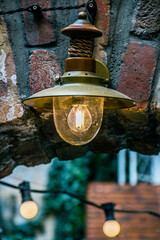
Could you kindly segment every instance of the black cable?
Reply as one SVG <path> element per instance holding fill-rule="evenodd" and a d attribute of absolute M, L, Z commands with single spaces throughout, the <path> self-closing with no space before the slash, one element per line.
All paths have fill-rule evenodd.
<path fill-rule="evenodd" d="M 41 8 L 38 4 L 34 4 L 25 8 L 21 8 L 13 10 L 7 11 L 0 11 L 0 15 L 11 14 L 13 14 L 17 12 L 25 12 L 23 11 L 33 12 L 37 10 L 36 8 L 34 9 L 35 6 L 39 6 L 39 8 L 38 8 L 40 12 L 47 11 L 63 10 L 67 10 L 78 9 L 86 6 L 86 4 L 82 4 L 73 6 L 70 5 L 70 6 L 63 7 L 65 6 L 56 7 L 46 8 Z"/>
<path fill-rule="evenodd" d="M 29 189 L 30 192 L 44 194 L 48 193 L 51 194 L 66 194 L 71 197 L 77 199 L 81 202 L 85 204 L 93 206 L 102 210 L 104 210 L 106 209 L 102 206 L 105 204 L 99 205 L 91 201 L 89 201 L 69 192 L 61 190 L 43 190 Z M 138 213 L 136 214 L 145 213 L 160 218 L 160 214 L 149 210 L 139 210 L 141 211 L 135 210 L 126 210 L 118 209 L 114 209 L 115 212 L 124 213 Z M 26 187 L 21 187 L 1 181 L 0 180 L 0 184 L 16 189 L 26 189 Z"/>
<path fill-rule="evenodd" d="M 30 189 L 31 192 L 38 193 L 43 193 L 58 194 L 66 194 L 71 197 L 77 199 L 85 204 L 91 205 L 97 208 L 104 209 L 100 206 L 102 205 L 98 205 L 93 202 L 89 201 L 85 199 L 83 199 L 80 197 L 76 195 L 66 191 L 60 190 L 40 190 Z"/>
<path fill-rule="evenodd" d="M 79 4 L 81 5 L 70 6 L 72 5 L 64 7 L 63 6 L 59 7 L 44 8 L 41 9 L 41 11 L 48 11 L 63 10 L 67 10 L 78 9 L 86 6 L 86 4 Z"/>
<path fill-rule="evenodd" d="M 38 193 L 47 194 L 45 193 L 52 194 L 66 194 L 71 197 L 77 199 L 85 204 L 91 205 L 97 208 L 102 209 L 104 209 L 100 206 L 102 205 L 98 205 L 93 202 L 89 201 L 78 196 L 69 192 L 62 190 L 43 190 L 29 189 L 29 191 L 34 193 Z M 12 184 L 7 183 L 2 181 L 0 181 L 0 184 L 4 185 L 8 187 L 15 188 L 13 189 L 17 189 L 21 190 L 20 189 L 24 190 L 28 188 L 24 187 L 22 187 L 16 186 Z"/>
<path fill-rule="evenodd" d="M 13 14 L 17 12 L 21 12 L 26 11 L 31 12 L 31 10 L 32 6 L 28 6 L 30 7 L 16 9 L 15 10 L 5 11 L 0 11 L 0 15 L 11 14 Z"/>
<path fill-rule="evenodd" d="M 152 215 L 160 218 L 160 214 L 149 210 L 140 210 L 142 211 L 134 210 L 124 210 L 114 209 L 115 212 L 126 213 L 136 213 L 134 214 L 139 213 L 144 213 Z"/>
<path fill-rule="evenodd" d="M 0 184 L 4 185 L 8 187 L 10 187 L 16 189 L 21 189 L 19 187 L 5 182 L 1 181 L 0 180 Z"/>

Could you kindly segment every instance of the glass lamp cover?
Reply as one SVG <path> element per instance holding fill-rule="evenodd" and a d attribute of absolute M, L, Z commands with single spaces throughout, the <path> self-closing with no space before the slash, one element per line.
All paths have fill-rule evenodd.
<path fill-rule="evenodd" d="M 55 126 L 58 133 L 62 139 L 72 145 L 83 145 L 91 141 L 95 137 L 99 130 L 101 126 L 103 116 L 103 112 L 104 98 L 102 97 L 92 97 L 70 96 L 66 96 L 64 97 L 57 97 L 53 98 L 53 113 Z"/>

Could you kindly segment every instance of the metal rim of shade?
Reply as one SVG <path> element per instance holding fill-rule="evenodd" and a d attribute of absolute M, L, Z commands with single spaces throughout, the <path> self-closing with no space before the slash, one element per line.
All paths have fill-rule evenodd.
<path fill-rule="evenodd" d="M 43 90 L 34 94 L 28 98 L 23 100 L 23 104 L 33 107 L 52 109 L 53 107 L 53 97 L 75 96 L 100 97 L 104 97 L 104 109 L 116 109 L 129 108 L 135 106 L 137 103 L 127 96 L 115 90 L 105 87 L 105 81 L 109 79 L 109 72 L 106 66 L 101 62 L 95 59 L 96 63 L 96 73 L 88 72 L 87 76 L 85 71 L 78 72 L 74 71 L 70 72 L 70 76 L 66 71 L 61 79 L 64 84 Z"/>
<path fill-rule="evenodd" d="M 76 83 L 78 84 L 65 84 L 61 86 L 57 86 L 43 90 L 35 94 L 24 100 L 23 101 L 24 104 L 33 107 L 52 109 L 53 107 L 53 99 L 54 97 L 75 96 L 79 96 L 98 97 L 103 97 L 105 98 L 104 107 L 106 109 L 115 109 L 128 108 L 132 107 L 136 105 L 135 101 L 134 101 L 125 95 L 117 91 L 101 86 L 96 86 L 88 84 L 80 84 Z"/>

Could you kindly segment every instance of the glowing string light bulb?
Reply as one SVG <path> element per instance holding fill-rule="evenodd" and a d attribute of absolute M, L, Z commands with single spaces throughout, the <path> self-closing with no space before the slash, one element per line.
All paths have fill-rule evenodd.
<path fill-rule="evenodd" d="M 108 203 L 106 204 L 102 204 L 103 209 L 104 209 L 106 220 L 104 224 L 103 225 L 103 230 L 104 234 L 108 237 L 116 237 L 120 232 L 120 228 L 121 230 L 120 224 L 115 220 L 114 215 L 114 206 L 116 206 L 112 203 Z"/>
<path fill-rule="evenodd" d="M 38 205 L 33 201 L 31 197 L 30 190 L 29 182 L 24 182 L 19 185 L 21 194 L 22 196 L 22 203 L 20 207 L 20 213 L 22 216 L 23 217 L 27 219 L 31 219 L 35 217 L 37 215 L 38 211 Z"/>
<path fill-rule="evenodd" d="M 115 220 L 110 220 L 106 221 L 103 225 L 103 231 L 105 235 L 109 237 L 113 237 L 117 236 L 120 232 L 120 224 Z"/>

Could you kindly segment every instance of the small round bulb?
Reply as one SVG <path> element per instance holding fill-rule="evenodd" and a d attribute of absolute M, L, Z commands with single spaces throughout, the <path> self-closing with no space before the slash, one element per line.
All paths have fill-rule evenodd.
<path fill-rule="evenodd" d="M 103 226 L 103 231 L 105 235 L 109 237 L 113 237 L 117 236 L 120 232 L 120 224 L 115 220 L 109 220 L 105 222 Z"/>
<path fill-rule="evenodd" d="M 27 219 L 31 219 L 35 217 L 37 215 L 38 211 L 38 205 L 33 201 L 26 201 L 22 203 L 20 207 L 20 213 L 22 216 L 23 217 Z"/>

